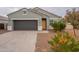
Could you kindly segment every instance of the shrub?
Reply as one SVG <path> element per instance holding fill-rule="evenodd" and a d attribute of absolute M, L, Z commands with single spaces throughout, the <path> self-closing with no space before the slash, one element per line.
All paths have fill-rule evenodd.
<path fill-rule="evenodd" d="M 49 41 L 48 42 L 51 46 L 51 51 L 60 52 L 75 52 L 79 51 L 79 43 L 76 39 L 71 36 L 66 32 L 62 33 L 61 32 L 57 32 L 57 33 L 54 38 L 53 38 Z"/>
<path fill-rule="evenodd" d="M 50 24 L 53 28 L 55 31 L 60 31 L 64 30 L 66 26 L 64 22 L 65 21 L 51 21 Z"/>

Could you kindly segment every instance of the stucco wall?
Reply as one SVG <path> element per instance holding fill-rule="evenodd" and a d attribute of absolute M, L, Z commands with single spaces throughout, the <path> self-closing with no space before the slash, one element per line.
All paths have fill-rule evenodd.
<path fill-rule="evenodd" d="M 41 16 L 39 15 L 34 13 L 28 10 L 27 10 L 25 15 L 21 9 L 20 11 L 18 11 L 8 16 L 10 19 L 13 18 L 39 18 Z"/>
<path fill-rule="evenodd" d="M 8 20 L 0 20 L 0 23 L 8 23 Z"/>

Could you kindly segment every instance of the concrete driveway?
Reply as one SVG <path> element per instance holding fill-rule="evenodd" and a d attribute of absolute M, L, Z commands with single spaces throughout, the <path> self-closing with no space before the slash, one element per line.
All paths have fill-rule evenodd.
<path fill-rule="evenodd" d="M 0 34 L 0 53 L 1 51 L 4 52 L 31 52 L 35 51 L 35 47 L 37 36 L 37 32 L 35 31 L 11 31 L 13 32 L 9 32 L 2 34 Z"/>

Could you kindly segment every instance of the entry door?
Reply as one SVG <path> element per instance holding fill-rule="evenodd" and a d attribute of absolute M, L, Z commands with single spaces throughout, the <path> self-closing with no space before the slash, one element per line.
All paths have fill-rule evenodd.
<path fill-rule="evenodd" d="M 42 30 L 46 30 L 47 26 L 46 18 L 42 18 Z"/>

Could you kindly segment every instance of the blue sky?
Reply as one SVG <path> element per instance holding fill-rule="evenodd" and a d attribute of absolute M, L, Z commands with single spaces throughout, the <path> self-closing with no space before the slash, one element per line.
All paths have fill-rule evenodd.
<path fill-rule="evenodd" d="M 71 11 L 71 9 L 75 7 L 43 7 L 39 7 L 41 8 L 55 14 L 63 17 L 66 13 L 66 10 L 70 9 Z M 8 14 L 22 8 L 23 7 L 0 7 L 0 15 L 6 16 Z M 79 9 L 78 7 L 76 7 L 75 8 Z M 28 8 L 30 8 L 29 6 Z M 32 6 L 32 8 L 33 8 L 33 7 Z"/>

